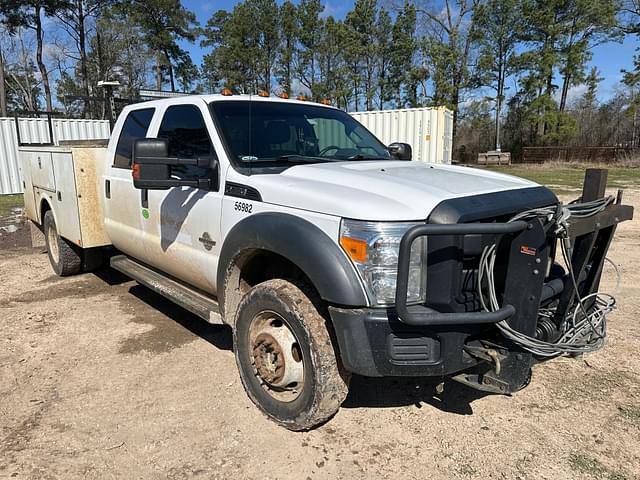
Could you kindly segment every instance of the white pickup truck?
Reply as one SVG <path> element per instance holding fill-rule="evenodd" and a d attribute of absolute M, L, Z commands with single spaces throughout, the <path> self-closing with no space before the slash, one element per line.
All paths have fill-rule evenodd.
<path fill-rule="evenodd" d="M 333 416 L 347 395 L 350 375 L 451 377 L 472 387 L 496 393 L 512 393 L 529 384 L 533 364 L 563 354 L 577 354 L 599 348 L 604 340 L 604 321 L 613 301 L 597 293 L 605 255 L 618 222 L 631 218 L 633 209 L 604 196 L 602 172 L 585 185 L 582 202 L 563 207 L 551 190 L 526 180 L 485 170 L 412 161 L 409 144 L 384 145 L 345 112 L 327 105 L 262 96 L 206 95 L 151 101 L 126 107 L 117 120 L 108 146 L 77 144 L 20 147 L 27 216 L 43 229 L 53 270 L 61 276 L 96 268 L 108 256 L 111 266 L 210 322 L 231 325 L 238 369 L 247 394 L 267 416 L 291 430 L 309 429 Z"/>

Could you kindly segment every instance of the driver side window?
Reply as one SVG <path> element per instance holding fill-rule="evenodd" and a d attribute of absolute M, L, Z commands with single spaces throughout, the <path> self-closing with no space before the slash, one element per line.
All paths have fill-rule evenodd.
<path fill-rule="evenodd" d="M 201 111 L 194 105 L 176 105 L 168 107 L 165 112 L 156 137 L 168 139 L 168 153 L 169 157 L 190 158 L 200 158 L 204 157 L 217 158 Z M 173 167 L 172 171 L 184 179 L 205 176 L 209 169 L 192 166 Z"/>

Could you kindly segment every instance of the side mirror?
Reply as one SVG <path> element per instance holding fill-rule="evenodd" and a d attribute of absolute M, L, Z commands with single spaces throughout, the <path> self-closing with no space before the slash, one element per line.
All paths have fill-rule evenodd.
<path fill-rule="evenodd" d="M 208 167 L 212 166 L 210 158 L 187 159 L 168 156 L 168 140 L 163 138 L 153 139 L 144 138 L 135 140 L 133 151 L 132 172 L 134 187 L 139 189 L 164 190 L 174 187 L 186 186 L 203 189 L 210 189 L 212 181 L 208 178 L 201 178 L 185 180 L 172 177 L 171 166 L 188 166 Z"/>
<path fill-rule="evenodd" d="M 410 145 L 406 143 L 394 142 L 388 146 L 388 150 L 392 157 L 401 160 L 407 161 L 412 160 L 412 149 Z"/>

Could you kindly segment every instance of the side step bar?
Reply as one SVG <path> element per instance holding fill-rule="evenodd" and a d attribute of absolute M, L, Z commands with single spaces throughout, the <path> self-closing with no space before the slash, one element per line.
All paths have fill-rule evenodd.
<path fill-rule="evenodd" d="M 220 313 L 218 302 L 193 289 L 186 286 L 124 255 L 119 255 L 111 258 L 110 263 L 111 267 L 177 304 L 212 324 L 223 324 Z"/>

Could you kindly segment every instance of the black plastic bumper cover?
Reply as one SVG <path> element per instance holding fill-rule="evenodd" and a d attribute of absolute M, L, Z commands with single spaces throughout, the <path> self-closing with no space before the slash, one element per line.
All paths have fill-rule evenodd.
<path fill-rule="evenodd" d="M 374 377 L 387 376 L 441 376 L 451 374 L 473 366 L 478 362 L 465 354 L 463 349 L 466 339 L 471 335 L 480 333 L 488 327 L 482 324 L 474 325 L 465 324 L 422 327 L 410 326 L 400 321 L 393 309 L 350 309 L 329 307 L 343 364 L 348 371 L 361 375 Z"/>

